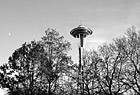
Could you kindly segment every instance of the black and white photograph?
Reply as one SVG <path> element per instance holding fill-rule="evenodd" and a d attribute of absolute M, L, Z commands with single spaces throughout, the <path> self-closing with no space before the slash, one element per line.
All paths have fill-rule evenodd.
<path fill-rule="evenodd" d="M 140 0 L 0 0 L 0 95 L 140 95 Z"/>

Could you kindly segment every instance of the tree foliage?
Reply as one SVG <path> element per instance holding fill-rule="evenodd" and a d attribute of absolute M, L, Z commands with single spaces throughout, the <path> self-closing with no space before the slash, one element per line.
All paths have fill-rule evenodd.
<path fill-rule="evenodd" d="M 60 87 L 61 84 L 57 81 L 61 81 L 62 80 L 58 80 L 62 78 L 64 74 L 67 70 L 68 64 L 70 64 L 71 61 L 69 60 L 71 59 L 67 54 L 67 53 L 70 48 L 70 43 L 68 41 L 64 40 L 64 37 L 62 36 L 60 37 L 58 32 L 57 31 L 52 29 L 48 29 L 46 32 L 45 30 L 46 36 L 43 36 L 41 41 L 40 41 L 43 46 L 45 51 L 43 55 L 41 57 L 40 72 L 41 76 L 44 76 L 41 78 L 44 78 L 44 81 L 47 81 L 47 84 L 41 84 L 44 85 L 48 86 L 48 92 L 51 93 L 57 91 L 55 92 L 59 93 L 56 89 L 56 88 L 60 88 L 57 85 L 59 84 Z"/>
<path fill-rule="evenodd" d="M 65 41 L 63 36 L 60 37 L 58 32 L 57 31 L 52 29 L 48 29 L 46 32 L 46 36 L 43 36 L 41 40 L 37 42 L 35 41 L 31 41 L 31 43 L 24 43 L 19 49 L 15 50 L 13 54 L 9 58 L 9 59 L 8 63 L 5 64 L 0 67 L 0 83 L 3 88 L 8 88 L 9 90 L 9 94 L 12 95 L 43 95 L 47 94 L 51 95 L 51 94 L 55 93 L 56 89 L 58 89 L 59 86 L 58 79 L 63 76 L 62 75 L 65 71 L 69 62 L 70 58 L 67 54 L 67 52 L 70 48 L 70 43 L 67 41 Z"/>
<path fill-rule="evenodd" d="M 36 88 L 36 83 L 38 79 L 37 74 L 38 65 L 40 56 L 44 51 L 42 45 L 34 41 L 30 42 L 32 43 L 24 43 L 20 49 L 15 50 L 11 57 L 9 57 L 9 61 L 8 63 L 3 65 L 0 69 L 1 69 L 1 73 L 3 76 L 4 77 L 0 79 L 3 81 L 6 81 L 1 83 L 2 85 L 2 87 L 8 88 L 11 94 L 14 93 L 25 95 L 33 95 Z M 2 83 L 6 83 L 7 84 L 2 84 Z"/>

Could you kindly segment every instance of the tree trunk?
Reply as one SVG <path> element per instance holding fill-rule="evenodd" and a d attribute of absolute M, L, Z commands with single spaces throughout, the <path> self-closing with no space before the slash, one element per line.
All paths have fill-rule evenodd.
<path fill-rule="evenodd" d="M 48 94 L 51 95 L 51 83 L 49 82 Z"/>

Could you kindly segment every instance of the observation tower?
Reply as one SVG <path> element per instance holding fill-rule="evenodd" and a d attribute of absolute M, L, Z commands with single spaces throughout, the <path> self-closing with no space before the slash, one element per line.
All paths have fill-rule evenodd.
<path fill-rule="evenodd" d="M 79 49 L 79 63 L 78 70 L 79 68 L 78 73 L 78 78 L 77 91 L 77 95 L 78 95 L 80 91 L 80 95 L 84 95 L 84 86 L 83 75 L 84 73 L 83 72 L 82 55 L 84 43 L 84 38 L 85 38 L 93 33 L 94 32 L 90 29 L 82 25 L 79 25 L 79 26 L 71 30 L 70 33 L 72 36 L 79 39 L 79 44 L 80 42 Z"/>

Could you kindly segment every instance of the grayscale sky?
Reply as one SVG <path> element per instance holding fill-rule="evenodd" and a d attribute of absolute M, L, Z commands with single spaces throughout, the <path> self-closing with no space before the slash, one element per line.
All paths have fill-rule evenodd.
<path fill-rule="evenodd" d="M 35 40 L 39 40 L 45 33 L 44 31 L 48 28 L 52 28 L 57 30 L 61 33 L 60 34 L 64 36 L 66 40 L 70 41 L 72 45 L 73 50 L 69 53 L 75 61 L 78 57 L 78 52 L 77 54 L 78 49 L 77 40 L 73 38 L 70 34 L 70 30 L 76 27 L 81 23 L 86 26 L 93 30 L 93 35 L 89 36 L 86 41 L 85 49 L 89 49 L 96 48 L 96 47 L 104 42 L 108 42 L 112 41 L 113 38 L 123 35 L 126 31 L 127 29 L 133 25 L 139 29 L 140 25 L 140 0 L 0 0 L 0 64 L 6 63 L 8 61 L 8 57 L 11 56 L 15 49 L 19 48 L 25 42 L 29 42 L 35 39 Z"/>

